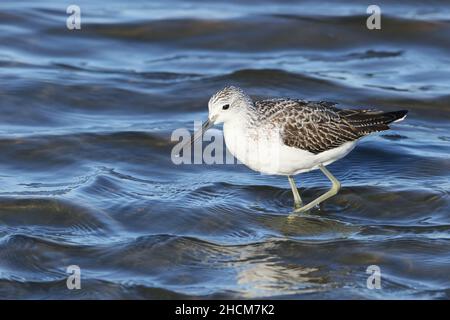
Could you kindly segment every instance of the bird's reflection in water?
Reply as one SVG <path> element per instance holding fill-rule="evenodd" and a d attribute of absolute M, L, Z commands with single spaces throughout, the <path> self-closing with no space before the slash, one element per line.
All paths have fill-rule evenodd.
<path fill-rule="evenodd" d="M 321 275 L 319 267 L 308 267 L 295 264 L 290 264 L 282 263 L 275 258 L 265 254 L 263 250 L 275 248 L 263 248 L 259 247 L 252 247 L 247 250 L 243 251 L 240 258 L 245 262 L 237 267 L 236 283 L 241 295 L 246 298 L 269 297 L 310 293 L 328 290 L 332 285 L 327 279 Z M 262 248 L 262 252 L 254 252 L 261 250 Z M 255 260 L 255 256 L 260 258 Z"/>

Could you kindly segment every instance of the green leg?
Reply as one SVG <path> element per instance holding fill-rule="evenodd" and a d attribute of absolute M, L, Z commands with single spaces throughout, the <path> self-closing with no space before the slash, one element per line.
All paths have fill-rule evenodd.
<path fill-rule="evenodd" d="M 310 209 L 331 197 L 337 194 L 340 189 L 341 185 L 339 181 L 322 165 L 319 165 L 319 168 L 332 183 L 332 185 L 331 189 L 324 194 L 302 207 L 295 210 L 295 212 L 302 212 L 310 210 Z"/>
<path fill-rule="evenodd" d="M 303 203 L 299 193 L 295 182 L 292 176 L 288 176 L 288 178 L 292 191 L 294 198 L 294 208 L 297 209 L 301 208 L 303 205 Z"/>

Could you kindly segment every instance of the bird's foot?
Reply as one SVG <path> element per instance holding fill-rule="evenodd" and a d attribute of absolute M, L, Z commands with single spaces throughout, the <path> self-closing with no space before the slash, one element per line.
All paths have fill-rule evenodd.
<path fill-rule="evenodd" d="M 295 203 L 294 206 L 294 212 L 303 212 L 303 210 L 301 210 L 305 207 L 303 203 Z"/>

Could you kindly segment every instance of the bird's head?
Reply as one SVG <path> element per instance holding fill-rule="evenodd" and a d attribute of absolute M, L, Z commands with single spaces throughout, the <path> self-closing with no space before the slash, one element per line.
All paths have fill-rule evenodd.
<path fill-rule="evenodd" d="M 210 99 L 208 105 L 209 113 L 208 120 L 203 123 L 202 128 L 195 132 L 193 138 L 190 142 L 192 145 L 196 140 L 200 139 L 207 130 L 216 124 L 224 123 L 234 119 L 238 119 L 243 116 L 249 107 L 253 106 L 253 103 L 250 97 L 240 88 L 233 86 L 228 86 L 215 93 Z"/>
<path fill-rule="evenodd" d="M 227 86 L 216 93 L 211 97 L 208 103 L 208 107 L 209 111 L 208 120 L 212 125 L 217 124 L 223 123 L 241 116 L 242 112 L 244 112 L 248 106 L 252 105 L 252 101 L 250 97 L 241 89 L 237 87 L 233 86 Z"/>

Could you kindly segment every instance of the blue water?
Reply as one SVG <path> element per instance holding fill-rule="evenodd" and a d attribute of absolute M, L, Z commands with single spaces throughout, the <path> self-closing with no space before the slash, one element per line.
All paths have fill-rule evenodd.
<path fill-rule="evenodd" d="M 198 298 L 383 299 L 448 299 L 450 294 L 450 158 L 450 7 L 446 1 L 410 1 L 401 5 L 393 1 L 376 1 L 382 11 L 382 30 L 366 29 L 367 6 L 355 1 L 331 2 L 301 1 L 264 1 L 256 5 L 250 1 L 76 1 L 81 9 L 81 30 L 67 30 L 67 4 L 59 1 L 1 1 L 0 6 L 0 299 L 151 299 Z M 328 167 L 344 186 L 338 195 L 305 214 L 288 218 L 293 209 L 292 196 L 286 177 L 261 175 L 241 165 L 176 165 L 171 161 L 172 131 L 181 128 L 193 129 L 193 121 L 206 119 L 208 98 L 228 83 L 242 87 L 255 98 L 282 97 L 337 101 L 340 106 L 354 108 L 409 109 L 408 118 L 388 131 L 364 139 L 350 155 Z M 330 184 L 318 171 L 296 177 L 305 201 L 326 191 Z M 368 290 L 366 268 L 376 264 L 381 270 L 381 289 Z M 69 290 L 66 285 L 70 264 L 81 268 L 81 290 Z"/>

